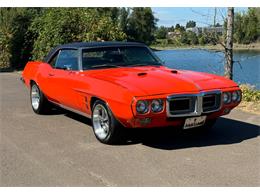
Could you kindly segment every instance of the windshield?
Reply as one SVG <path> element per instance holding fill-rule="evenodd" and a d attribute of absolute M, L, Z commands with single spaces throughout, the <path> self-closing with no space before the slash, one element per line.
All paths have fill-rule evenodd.
<path fill-rule="evenodd" d="M 155 66 L 162 65 L 158 57 L 155 56 L 147 47 L 133 46 L 122 46 L 120 47 L 106 47 L 98 48 L 84 49 L 82 55 L 82 66 L 83 70 L 91 69 L 104 68 L 116 67 L 137 66 L 142 66 L 153 65 Z"/>

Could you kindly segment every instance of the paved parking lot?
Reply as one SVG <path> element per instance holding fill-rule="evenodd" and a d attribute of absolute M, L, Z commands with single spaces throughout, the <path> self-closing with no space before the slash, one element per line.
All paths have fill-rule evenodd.
<path fill-rule="evenodd" d="M 58 111 L 50 115 L 37 115 L 33 113 L 29 100 L 29 92 L 19 80 L 19 73 L 0 73 L 0 101 L 1 105 L 0 120 L 0 186 L 260 186 L 260 161 L 259 132 L 260 116 L 255 115 L 236 110 L 226 117 L 220 118 L 210 133 L 200 135 L 190 131 L 177 132 L 169 129 L 139 130 L 133 131 L 130 136 L 134 141 L 124 145 L 110 146 L 99 143 L 93 135 L 90 121 L 78 115 L 64 111 Z"/>

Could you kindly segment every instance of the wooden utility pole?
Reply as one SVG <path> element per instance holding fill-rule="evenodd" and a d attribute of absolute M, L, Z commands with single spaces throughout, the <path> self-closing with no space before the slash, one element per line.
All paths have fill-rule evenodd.
<path fill-rule="evenodd" d="M 228 8 L 227 25 L 227 35 L 226 39 L 225 54 L 225 60 L 226 58 L 225 67 L 225 77 L 230 78 L 228 79 L 233 79 L 233 37 L 234 19 L 234 8 L 232 7 L 230 8 Z"/>

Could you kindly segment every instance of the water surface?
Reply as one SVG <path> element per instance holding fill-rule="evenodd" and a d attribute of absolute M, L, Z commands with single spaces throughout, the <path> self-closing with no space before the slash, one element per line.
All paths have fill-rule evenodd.
<path fill-rule="evenodd" d="M 181 49 L 179 50 L 169 50 L 157 51 L 156 54 L 165 62 L 166 66 L 171 68 L 191 70 L 202 72 L 207 72 L 216 74 L 220 75 L 224 75 L 224 52 L 218 52 L 209 50 L 193 49 Z M 249 84 L 254 86 L 258 89 L 260 89 L 260 51 L 250 51 L 247 50 L 243 51 L 234 51 L 234 60 L 233 77 L 236 82 L 240 84 Z"/>

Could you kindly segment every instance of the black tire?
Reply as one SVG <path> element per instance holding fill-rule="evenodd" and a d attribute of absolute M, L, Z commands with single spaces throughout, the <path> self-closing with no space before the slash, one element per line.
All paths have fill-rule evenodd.
<path fill-rule="evenodd" d="M 34 82 L 32 82 L 30 90 L 30 98 L 31 104 L 33 111 L 37 114 L 47 114 L 49 112 L 50 108 L 50 104 L 49 102 L 44 95 L 37 84 Z M 37 89 L 39 93 L 39 105 L 37 107 L 33 105 L 32 95 L 32 91 L 35 89 Z"/>
<path fill-rule="evenodd" d="M 117 120 L 114 116 L 112 112 L 108 106 L 103 101 L 99 100 L 96 100 L 92 108 L 92 116 L 91 118 L 93 131 L 95 135 L 95 136 L 101 143 L 108 144 L 118 144 L 123 142 L 124 140 L 124 136 L 123 131 L 124 133 L 124 128 Z M 96 120 L 95 122 L 94 114 L 94 110 L 97 110 L 99 106 L 105 109 L 108 115 L 108 122 L 109 122 L 107 135 L 104 137 L 99 136 L 97 133 L 97 129 L 95 129 L 95 126 L 97 126 L 93 124 L 98 122 Z"/>

